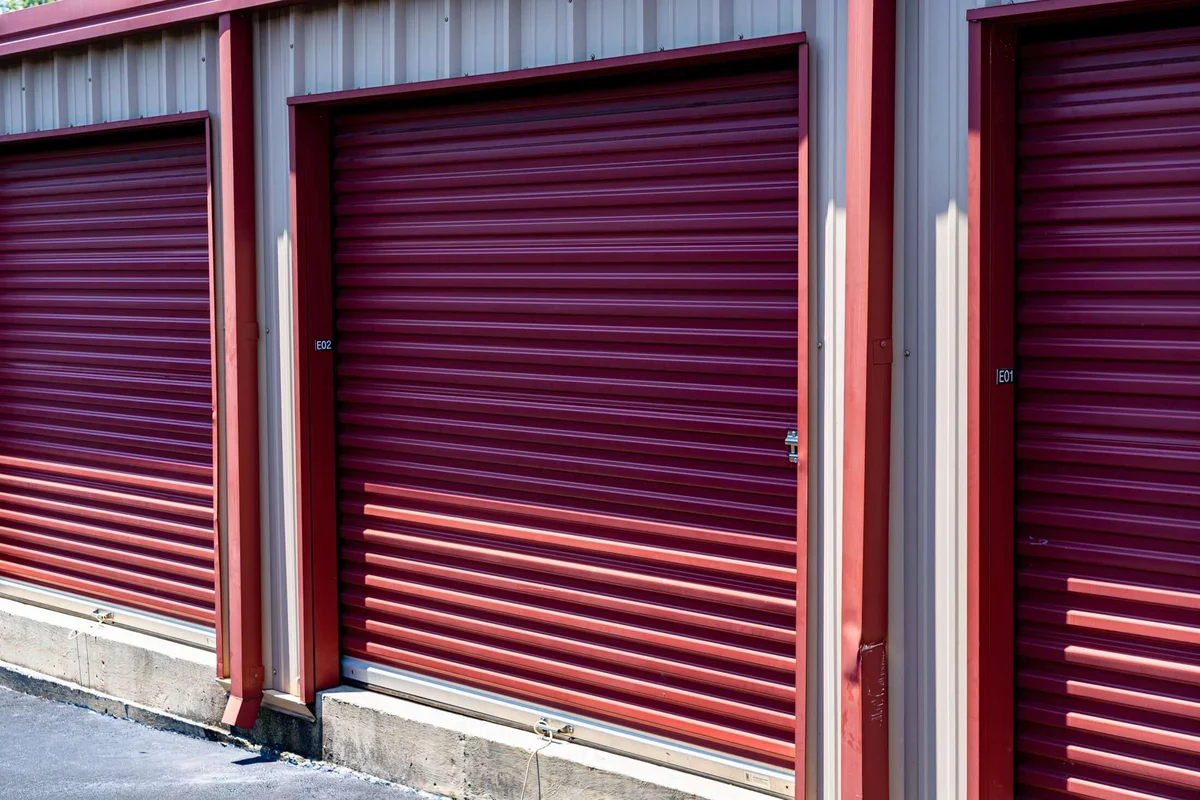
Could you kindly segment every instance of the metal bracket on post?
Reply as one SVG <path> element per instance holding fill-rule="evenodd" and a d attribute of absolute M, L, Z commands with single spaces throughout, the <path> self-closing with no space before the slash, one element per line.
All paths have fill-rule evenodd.
<path fill-rule="evenodd" d="M 793 464 L 798 463 L 798 447 L 799 443 L 797 430 L 789 430 L 785 438 L 785 443 L 789 449 L 788 456 L 789 462 Z"/>

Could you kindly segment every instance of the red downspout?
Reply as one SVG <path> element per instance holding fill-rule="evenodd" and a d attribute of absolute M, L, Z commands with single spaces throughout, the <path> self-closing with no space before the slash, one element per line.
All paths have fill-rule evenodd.
<path fill-rule="evenodd" d="M 896 21 L 896 0 L 850 0 L 848 18 L 847 149 L 846 190 L 846 304 L 844 412 L 844 464 L 842 596 L 841 782 L 843 798 L 885 799 L 889 794 L 889 774 L 887 671 L 889 501 L 894 213 Z"/>
<path fill-rule="evenodd" d="M 229 606 L 230 699 L 221 722 L 247 730 L 253 726 L 262 701 L 263 680 L 259 487 L 256 284 L 254 125 L 251 20 L 244 14 L 222 14 L 219 21 L 221 220 L 225 347 L 228 580 Z"/>

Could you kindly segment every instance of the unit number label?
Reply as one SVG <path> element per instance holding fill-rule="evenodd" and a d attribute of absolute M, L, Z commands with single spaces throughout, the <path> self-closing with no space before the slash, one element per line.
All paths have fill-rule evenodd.
<path fill-rule="evenodd" d="M 315 341 L 315 351 L 332 351 L 332 340 L 328 339 L 319 339 Z"/>
<path fill-rule="evenodd" d="M 996 375 L 996 384 L 1011 384 L 1015 382 L 1015 370 L 1011 368 L 1006 368 L 1004 369 L 998 369 Z"/>

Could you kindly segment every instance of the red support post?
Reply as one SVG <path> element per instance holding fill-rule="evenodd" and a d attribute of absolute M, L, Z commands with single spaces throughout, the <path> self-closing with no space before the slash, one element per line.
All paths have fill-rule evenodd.
<path fill-rule="evenodd" d="M 843 488 L 841 754 L 842 798 L 887 799 L 889 787 L 887 663 L 890 446 L 894 213 L 896 18 L 896 0 L 850 0 L 848 20 L 847 149 L 846 194 L 846 300 Z"/>
<path fill-rule="evenodd" d="M 222 14 L 219 23 L 219 61 L 220 107 L 219 131 L 225 350 L 227 507 L 229 654 L 230 700 L 222 719 L 225 724 L 243 728 L 252 728 L 262 701 L 263 680 L 259 487 L 256 284 L 254 125 L 251 21 L 246 14 Z"/>

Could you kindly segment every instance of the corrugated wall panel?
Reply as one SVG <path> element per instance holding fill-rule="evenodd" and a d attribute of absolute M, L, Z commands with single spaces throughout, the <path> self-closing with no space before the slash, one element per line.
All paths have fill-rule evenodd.
<path fill-rule="evenodd" d="M 92 72 L 91 93 L 89 112 L 89 121 L 102 122 L 120 118 L 129 118 L 136 115 L 136 111 L 128 106 L 127 97 L 130 92 L 130 87 L 124 64 L 124 47 L 104 44 L 89 48 L 89 68 Z"/>
<path fill-rule="evenodd" d="M 788 30 L 797 26 L 797 18 L 800 13 L 800 4 L 794 0 L 733 0 L 733 28 L 735 37 L 752 38 L 771 35 L 781 30 Z"/>
<path fill-rule="evenodd" d="M 391 41 L 388 31 L 389 22 L 392 18 L 391 5 L 386 3 L 371 3 L 354 7 L 341 6 L 338 11 L 344 15 L 352 12 L 351 28 L 344 30 L 342 40 L 345 51 L 343 58 L 343 83 L 354 85 L 378 85 L 388 81 L 387 60 L 385 53 L 389 48 Z M 344 43 L 346 35 L 355 46 L 346 48 Z"/>
<path fill-rule="evenodd" d="M 520 58 L 521 30 L 521 0 L 462 0 L 462 69 L 464 73 L 474 75 L 521 68 Z"/>
<path fill-rule="evenodd" d="M 603 58 L 624 54 L 631 45 L 637 52 L 650 52 L 663 45 L 657 34 L 657 3 L 647 3 L 640 0 L 612 0 L 608 2 L 592 2 L 587 8 L 586 48 L 590 57 Z"/>
<path fill-rule="evenodd" d="M 88 63 L 86 50 L 78 51 L 55 53 L 55 69 L 58 75 L 62 121 L 70 127 L 87 124 L 89 120 L 89 107 L 90 85 L 88 81 Z"/>
<path fill-rule="evenodd" d="M 656 13 L 656 33 L 659 46 L 671 48 L 682 46 L 680 42 L 707 44 L 732 38 L 733 14 L 733 3 L 708 0 L 666 0 L 657 4 Z"/>
<path fill-rule="evenodd" d="M 908 2 L 900 18 L 904 41 L 898 134 L 907 157 L 899 159 L 898 257 L 896 308 L 897 351 L 905 354 L 894 373 L 894 456 L 892 506 L 890 671 L 892 679 L 892 782 L 895 796 L 961 798 L 966 773 L 957 766 L 966 755 L 959 694 L 964 689 L 960 609 L 965 608 L 965 583 L 945 572 L 965 564 L 963 495 L 956 488 L 964 469 L 965 381 L 965 351 L 958 352 L 965 339 L 965 278 L 967 10 L 976 4 L 970 0 L 951 3 Z"/>
<path fill-rule="evenodd" d="M 522 0 L 522 23 L 521 30 L 522 56 L 521 60 L 524 67 L 536 67 L 581 60 L 568 51 L 574 27 L 568 23 L 568 14 L 574 22 L 575 12 L 573 5 L 562 0 Z M 580 15 L 582 23 L 586 21 L 586 10 Z M 578 30 L 583 31 L 584 27 L 580 26 Z"/>
<path fill-rule="evenodd" d="M 259 17 L 255 26 L 255 117 L 258 236 L 257 250 L 259 322 L 260 466 L 261 537 L 263 565 L 264 663 L 269 686 L 293 693 L 298 692 L 297 653 L 298 597 L 296 587 L 295 453 L 289 442 L 294 441 L 293 362 L 289 344 L 292 321 L 288 187 L 288 123 L 286 99 L 294 89 L 313 82 L 306 75 L 309 50 L 311 15 L 284 10 Z M 333 63 L 330 59 L 324 72 L 332 83 Z"/>
<path fill-rule="evenodd" d="M 29 132 L 207 109 L 215 105 L 216 25 L 196 25 L 170 31 L 113 40 L 0 63 L 0 134 Z"/>
<path fill-rule="evenodd" d="M 834 798 L 840 797 L 840 722 L 841 552 L 843 419 L 841 399 L 844 384 L 845 278 L 845 185 L 847 8 L 845 0 L 805 0 L 798 26 L 805 30 L 810 44 L 810 160 L 810 349 L 810 412 L 809 629 L 808 759 L 806 797 Z"/>

